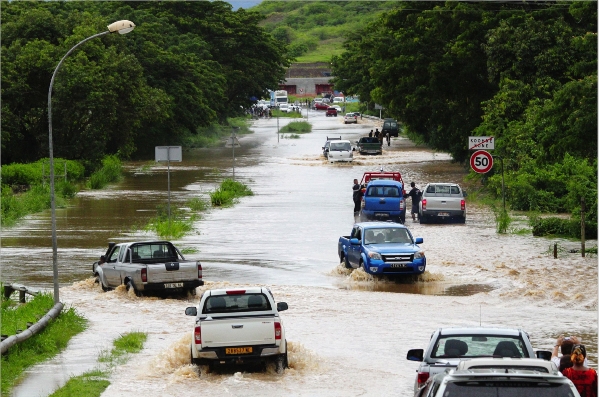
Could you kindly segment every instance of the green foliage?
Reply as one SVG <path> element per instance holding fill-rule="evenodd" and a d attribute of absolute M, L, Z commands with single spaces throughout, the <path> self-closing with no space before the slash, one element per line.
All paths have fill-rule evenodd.
<path fill-rule="evenodd" d="M 253 133 L 249 128 L 244 118 L 237 117 L 235 118 L 228 118 L 226 124 L 214 124 L 204 127 L 198 127 L 196 133 L 197 134 L 186 134 L 183 140 L 183 145 L 187 148 L 216 147 L 222 145 L 223 141 L 228 138 L 231 134 L 233 127 L 237 128 L 235 134 L 240 135 Z"/>
<path fill-rule="evenodd" d="M 15 186 L 28 186 L 37 184 L 48 183 L 50 171 L 49 162 L 49 158 L 44 158 L 35 162 L 25 164 L 17 163 L 2 165 L 1 169 L 2 177 L 2 185 Z M 66 164 L 67 180 L 73 182 L 83 179 L 85 170 L 83 165 L 80 162 L 72 160 L 67 160 L 60 158 L 54 158 L 54 164 L 55 182 L 64 181 L 65 162 Z"/>
<path fill-rule="evenodd" d="M 254 195 L 253 192 L 247 186 L 240 182 L 229 179 L 225 179 L 217 189 L 210 193 L 211 202 L 214 207 L 227 207 L 233 205 L 239 197 Z"/>
<path fill-rule="evenodd" d="M 275 108 L 276 109 L 272 109 L 272 117 L 287 118 L 301 118 L 303 117 L 301 113 L 299 112 L 284 112 L 280 110 Z"/>
<path fill-rule="evenodd" d="M 106 156 L 102 161 L 102 167 L 92 174 L 89 179 L 87 184 L 88 188 L 93 189 L 100 189 L 106 186 L 107 184 L 118 181 L 122 176 L 122 164 L 117 156 Z"/>
<path fill-rule="evenodd" d="M 492 207 L 494 213 L 497 233 L 504 234 L 506 233 L 509 227 L 512 222 L 512 219 L 507 210 L 500 209 L 495 207 Z"/>
<path fill-rule="evenodd" d="M 99 371 L 91 371 L 81 375 L 70 378 L 65 385 L 50 395 L 50 397 L 70 397 L 75 396 L 96 397 L 100 397 L 102 394 L 110 384 L 109 380 L 101 379 L 107 375 L 103 372 Z"/>
<path fill-rule="evenodd" d="M 107 354 L 101 354 L 99 360 L 101 362 L 108 363 L 112 366 L 123 362 L 123 356 L 141 351 L 147 338 L 147 334 L 142 332 L 132 332 L 121 335 L 120 337 L 113 341 L 114 348 Z"/>
<path fill-rule="evenodd" d="M 76 312 L 74 308 L 64 308 L 57 319 L 51 321 L 46 328 L 34 336 L 10 348 L 8 354 L 2 355 L 0 364 L 2 369 L 0 373 L 2 396 L 8 396 L 17 379 L 27 368 L 53 357 L 65 348 L 71 338 L 85 329 L 88 322 Z M 34 310 L 34 321 L 46 314 L 49 301 L 48 295 L 40 294 L 25 305 L 13 310 L 16 312 L 22 308 L 30 311 L 26 307 L 32 304 L 38 308 Z M 3 303 L 2 312 L 2 325 L 4 334 L 5 312 L 9 312 L 13 309 L 6 310 Z M 9 331 L 14 328 L 19 320 L 12 321 L 7 319 Z M 39 297 L 40 302 L 35 301 Z"/>
<path fill-rule="evenodd" d="M 536 216 L 530 216 L 530 223 L 532 227 L 532 234 L 535 236 L 556 236 L 580 238 L 581 236 L 581 226 L 580 219 L 567 219 L 555 217 L 549 217 L 543 218 Z M 585 222 L 585 239 L 597 239 L 597 222 Z"/>
<path fill-rule="evenodd" d="M 198 198 L 194 198 L 189 200 L 188 200 L 186 204 L 192 211 L 204 211 L 208 208 L 208 204 L 205 200 Z"/>
<path fill-rule="evenodd" d="M 311 132 L 312 128 L 312 125 L 308 122 L 304 121 L 300 121 L 298 122 L 291 122 L 286 125 L 280 129 L 281 134 L 282 133 L 289 133 L 302 134 Z"/>
<path fill-rule="evenodd" d="M 168 208 L 162 205 L 157 208 L 157 216 L 151 219 L 144 228 L 144 230 L 155 233 L 162 238 L 171 239 L 177 239 L 182 237 L 186 234 L 193 230 L 193 222 L 198 219 L 198 215 L 194 214 L 189 214 L 179 209 L 171 207 L 170 219 L 169 220 Z"/>

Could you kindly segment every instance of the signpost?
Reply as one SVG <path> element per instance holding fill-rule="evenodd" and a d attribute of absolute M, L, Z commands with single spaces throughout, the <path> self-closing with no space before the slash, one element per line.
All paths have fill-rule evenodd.
<path fill-rule="evenodd" d="M 469 150 L 493 150 L 495 141 L 494 142 L 494 137 L 490 136 L 470 136 L 468 143 Z"/>
<path fill-rule="evenodd" d="M 240 127 L 232 127 L 232 130 L 231 135 L 227 140 L 225 144 L 225 147 L 231 147 L 232 149 L 233 161 L 233 180 L 235 180 L 235 156 L 234 149 L 235 147 L 239 147 L 241 146 L 236 136 L 236 130 L 240 129 L 238 128 Z"/>
<path fill-rule="evenodd" d="M 492 169 L 493 165 L 493 156 L 489 152 L 482 150 L 476 150 L 472 155 L 470 160 L 470 164 L 473 170 L 478 173 L 486 173 Z"/>
<path fill-rule="evenodd" d="M 168 189 L 168 209 L 169 225 L 170 223 L 170 161 L 178 162 L 182 162 L 182 153 L 181 146 L 155 146 L 155 162 L 162 162 L 167 161 Z"/>

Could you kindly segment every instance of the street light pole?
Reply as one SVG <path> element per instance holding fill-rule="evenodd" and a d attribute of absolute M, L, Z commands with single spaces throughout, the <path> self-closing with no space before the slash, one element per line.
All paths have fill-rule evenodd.
<path fill-rule="evenodd" d="M 50 179 L 51 222 L 52 234 L 53 279 L 54 289 L 54 304 L 60 303 L 59 296 L 58 270 L 57 259 L 57 248 L 55 194 L 54 175 L 53 147 L 52 128 L 51 98 L 52 90 L 56 75 L 64 60 L 78 47 L 84 43 L 94 38 L 108 34 L 117 32 L 121 34 L 126 34 L 133 30 L 136 26 L 132 21 L 122 20 L 110 24 L 107 31 L 93 35 L 83 40 L 71 48 L 61 59 L 53 73 L 50 84 L 48 94 L 48 114 L 49 136 L 49 157 Z"/>

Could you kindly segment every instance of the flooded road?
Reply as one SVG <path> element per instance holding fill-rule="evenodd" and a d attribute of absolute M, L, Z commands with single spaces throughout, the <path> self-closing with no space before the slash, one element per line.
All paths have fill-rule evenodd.
<path fill-rule="evenodd" d="M 420 188 L 429 182 L 461 182 L 468 170 L 451 162 L 448 155 L 415 146 L 405 139 L 396 138 L 382 156 L 356 156 L 353 164 L 327 164 L 320 153 L 327 136 L 340 136 L 353 141 L 377 126 L 365 118 L 357 125 L 344 125 L 341 118 L 329 118 L 313 110 L 308 117 L 314 131 L 295 140 L 277 133 L 277 119 L 254 121 L 252 134 L 240 138 L 242 147 L 235 149 L 235 178 L 250 186 L 255 196 L 242 198 L 233 208 L 207 210 L 195 224 L 195 232 L 173 243 L 194 253 L 185 257 L 202 260 L 207 288 L 235 285 L 268 285 L 278 301 L 286 301 L 291 309 L 283 313 L 290 352 L 290 369 L 282 376 L 259 372 L 217 373 L 199 377 L 197 368 L 189 363 L 189 341 L 193 319 L 184 315 L 184 307 L 196 304 L 198 297 L 172 299 L 136 298 L 119 289 L 103 294 L 91 278 L 91 264 L 105 251 L 108 242 L 157 238 L 139 230 L 167 200 L 167 167 L 153 163 L 129 163 L 124 181 L 105 190 L 81 192 L 68 208 L 57 210 L 57 227 L 61 301 L 74 307 L 90 321 L 90 329 L 75 339 L 58 359 L 30 370 L 31 376 L 15 389 L 14 396 L 44 396 L 70 377 L 97 366 L 96 357 L 120 334 L 137 330 L 149 333 L 145 349 L 113 373 L 110 386 L 102 396 L 173 396 L 218 395 L 311 396 L 410 395 L 418 364 L 404 359 L 408 348 L 425 348 L 432 331 L 439 326 L 479 325 L 519 327 L 529 332 L 535 348 L 550 350 L 559 333 L 582 335 L 592 363 L 597 363 L 597 259 L 564 253 L 554 260 L 550 251 L 554 242 L 577 249 L 577 243 L 518 234 L 496 235 L 493 215 L 488 208 L 469 205 L 466 224 L 418 224 L 407 217 L 406 223 L 414 236 L 423 237 L 428 266 L 422 280 L 411 285 L 373 279 L 359 269 L 351 272 L 338 265 L 337 238 L 350 232 L 353 222 L 352 181 L 367 171 L 401 171 L 405 182 L 415 181 Z M 2 281 L 52 289 L 50 212 L 32 216 L 18 227 L 2 231 Z M 184 151 L 183 162 L 171 164 L 171 206 L 183 206 L 190 198 L 206 198 L 224 177 L 232 177 L 232 149 Z M 526 227 L 524 218 L 517 218 L 516 228 Z M 280 119 L 280 127 L 289 121 Z"/>

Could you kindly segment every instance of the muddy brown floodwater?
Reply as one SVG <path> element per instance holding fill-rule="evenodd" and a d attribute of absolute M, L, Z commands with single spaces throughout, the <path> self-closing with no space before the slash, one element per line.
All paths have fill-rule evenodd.
<path fill-rule="evenodd" d="M 405 138 L 395 138 L 382 156 L 356 156 L 353 164 L 327 164 L 320 151 L 327 136 L 340 136 L 354 140 L 376 126 L 376 121 L 364 119 L 357 125 L 343 125 L 343 118 L 326 118 L 322 112 L 310 111 L 309 120 L 314 130 L 296 139 L 277 133 L 277 119 L 253 121 L 253 134 L 240 137 L 241 147 L 235 149 L 235 177 L 249 186 L 255 194 L 230 208 L 208 210 L 194 225 L 194 232 L 173 242 L 202 261 L 206 283 L 197 296 L 164 298 L 131 296 L 122 288 L 104 294 L 93 282 L 90 265 L 105 251 L 108 242 L 157 238 L 141 228 L 167 200 L 167 167 L 150 162 L 128 163 L 125 180 L 105 190 L 80 192 L 67 208 L 57 210 L 58 253 L 61 300 L 89 319 L 89 329 L 75 338 L 58 358 L 32 368 L 11 395 L 22 397 L 46 396 L 70 377 L 101 366 L 96 359 L 121 333 L 143 331 L 149 335 L 144 350 L 112 372 L 111 384 L 102 397 L 227 395 L 236 396 L 306 396 L 411 395 L 417 363 L 405 360 L 408 348 L 425 348 L 434 329 L 441 326 L 500 326 L 521 328 L 528 331 L 536 349 L 551 349 L 558 334 L 581 335 L 593 364 L 597 363 L 597 259 L 563 252 L 554 260 L 550 250 L 555 242 L 566 248 L 576 248 L 578 244 L 566 240 L 537 238 L 522 233 L 496 234 L 493 213 L 487 208 L 469 204 L 466 224 L 421 224 L 406 219 L 413 236 L 423 237 L 428 269 L 417 283 L 404 283 L 375 279 L 360 270 L 350 271 L 338 265 L 337 238 L 350 232 L 353 223 L 352 180 L 370 170 L 401 171 L 405 182 L 415 181 L 421 188 L 428 182 L 461 182 L 468 169 L 451 162 L 450 156 L 416 146 Z M 189 346 L 193 319 L 184 315 L 185 307 L 196 304 L 202 289 L 242 285 L 268 285 L 278 301 L 287 301 L 290 309 L 283 313 L 288 338 L 290 367 L 283 376 L 267 372 L 234 370 L 200 375 L 197 367 L 190 365 Z M 2 280 L 52 290 L 51 221 L 47 212 L 29 217 L 17 227 L 2 230 Z M 206 198 L 224 177 L 232 177 L 232 149 L 184 150 L 182 163 L 171 164 L 171 206 L 183 207 L 190 198 Z M 525 217 L 515 214 L 515 230 L 527 227 Z M 290 121 L 280 119 L 279 127 Z"/>

